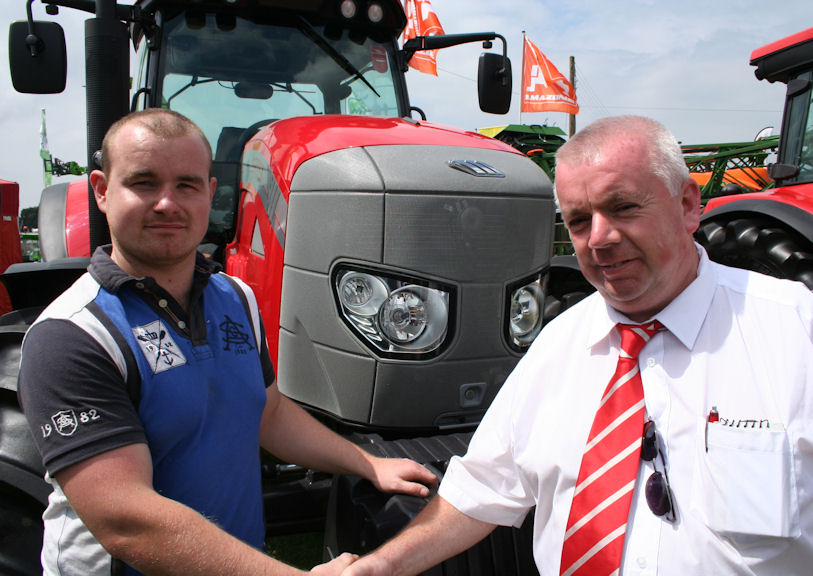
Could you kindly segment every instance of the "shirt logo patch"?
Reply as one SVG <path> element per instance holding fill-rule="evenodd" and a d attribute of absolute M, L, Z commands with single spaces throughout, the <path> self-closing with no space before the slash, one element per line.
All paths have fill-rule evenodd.
<path fill-rule="evenodd" d="M 242 331 L 243 325 L 232 320 L 228 315 L 224 315 L 225 319 L 219 326 L 224 335 L 223 340 L 225 345 L 223 351 L 234 351 L 237 355 L 245 354 L 254 348 L 250 342 L 248 333 Z"/>
<path fill-rule="evenodd" d="M 155 374 L 180 366 L 185 365 L 187 361 L 180 349 L 176 345 L 169 332 L 159 319 L 146 325 L 132 328 L 133 333 L 142 351 Z"/>
<path fill-rule="evenodd" d="M 68 437 L 73 435 L 76 431 L 78 426 L 78 421 L 74 411 L 65 409 L 58 412 L 51 417 L 56 432 L 62 436 Z"/>

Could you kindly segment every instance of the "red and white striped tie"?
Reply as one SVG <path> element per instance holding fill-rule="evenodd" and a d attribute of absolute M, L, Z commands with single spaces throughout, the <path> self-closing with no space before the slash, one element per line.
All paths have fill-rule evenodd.
<path fill-rule="evenodd" d="M 620 354 L 616 370 L 606 389 L 597 412 L 586 444 L 565 534 L 560 571 L 561 576 L 601 576 L 617 574 L 620 567 L 625 531 L 634 487 L 639 467 L 641 443 L 645 414 L 644 394 L 638 363 L 638 354 L 652 336 L 663 327 L 660 323 L 654 322 L 648 326 L 617 324 L 621 337 Z"/>

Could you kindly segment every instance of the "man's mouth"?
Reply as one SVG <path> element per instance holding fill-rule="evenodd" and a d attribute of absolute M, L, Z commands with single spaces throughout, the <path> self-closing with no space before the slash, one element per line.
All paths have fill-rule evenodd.
<path fill-rule="evenodd" d="M 633 261 L 632 259 L 626 259 L 611 263 L 603 264 L 599 263 L 598 265 L 601 270 L 605 272 L 611 272 L 619 269 L 625 266 Z"/>

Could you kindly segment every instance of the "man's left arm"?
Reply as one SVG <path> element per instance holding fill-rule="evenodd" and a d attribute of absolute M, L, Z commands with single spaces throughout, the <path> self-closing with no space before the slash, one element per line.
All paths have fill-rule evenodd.
<path fill-rule="evenodd" d="M 275 384 L 268 387 L 266 405 L 261 422 L 260 441 L 262 447 L 281 460 L 325 472 L 356 475 L 368 479 L 381 491 L 398 492 L 426 498 L 430 492 L 429 487 L 437 487 L 437 479 L 433 473 L 416 462 L 408 459 L 392 459 L 376 457 L 321 424 L 303 409 L 279 392 Z"/>

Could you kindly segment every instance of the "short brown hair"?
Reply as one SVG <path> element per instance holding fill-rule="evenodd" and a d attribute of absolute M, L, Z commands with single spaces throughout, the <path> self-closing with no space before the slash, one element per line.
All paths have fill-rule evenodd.
<path fill-rule="evenodd" d="M 102 169 L 106 176 L 109 176 L 112 161 L 111 145 L 117 133 L 124 127 L 130 124 L 135 123 L 146 128 L 155 135 L 164 138 L 175 138 L 190 135 L 198 135 L 204 143 L 210 165 L 212 161 L 212 151 L 210 143 L 201 129 L 191 120 L 185 116 L 170 109 L 154 108 L 149 108 L 144 110 L 133 112 L 121 118 L 111 125 L 102 141 Z"/>

